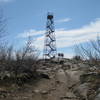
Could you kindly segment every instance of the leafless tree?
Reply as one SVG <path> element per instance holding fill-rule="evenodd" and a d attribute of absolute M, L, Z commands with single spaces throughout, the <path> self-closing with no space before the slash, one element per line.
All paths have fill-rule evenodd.
<path fill-rule="evenodd" d="M 37 49 L 33 46 L 31 37 L 29 37 L 27 41 L 25 46 L 19 50 L 15 50 L 14 51 L 13 46 L 8 46 L 8 45 L 4 43 L 2 45 L 3 37 L 5 37 L 5 33 L 6 31 L 5 26 L 6 28 L 6 23 L 5 23 L 6 21 L 1 11 L 0 9 L 0 75 L 2 71 L 3 72 L 9 72 L 9 74 L 12 74 L 13 72 L 13 76 L 12 76 L 15 80 L 16 84 L 18 82 L 22 82 L 18 80 L 22 79 L 24 74 L 24 78 L 31 79 L 29 78 L 33 77 L 37 75 L 36 69 L 37 70 L 38 65 L 37 64 L 39 53 Z M 0 78 L 2 77 L 1 75 Z"/>
<path fill-rule="evenodd" d="M 89 61 L 90 62 L 95 65 L 100 65 L 100 37 L 98 36 L 96 40 L 93 41 L 93 40 L 89 42 L 84 45 L 78 45 L 80 46 L 76 45 L 75 47 L 76 55 L 79 56 L 84 59 Z"/>
<path fill-rule="evenodd" d="M 38 52 L 36 48 L 33 46 L 32 47 L 32 42 L 30 37 L 29 37 L 27 42 L 26 43 L 25 48 L 24 46 L 22 50 L 18 50 L 16 53 L 15 57 L 16 57 L 15 65 L 14 66 L 14 70 L 16 82 L 23 82 L 21 80 L 19 81 L 20 78 L 18 78 L 18 74 L 19 75 L 23 73 L 26 73 L 28 76 L 29 77 L 27 78 L 36 76 L 37 72 L 36 72 L 38 65 L 37 64 L 38 58 L 37 60 L 38 56 L 38 53 L 35 52 Z"/>

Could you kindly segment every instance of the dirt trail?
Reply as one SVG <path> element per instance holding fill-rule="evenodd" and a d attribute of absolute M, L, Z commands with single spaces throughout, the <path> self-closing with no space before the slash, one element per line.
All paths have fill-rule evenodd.
<path fill-rule="evenodd" d="M 77 100 L 75 99 L 76 97 L 70 90 L 69 88 L 68 90 L 68 87 L 70 83 L 67 84 L 68 80 L 69 82 L 69 76 L 67 79 L 67 76 L 65 81 L 62 81 L 64 77 L 62 73 L 62 76 L 61 76 L 57 74 L 57 76 L 56 74 L 54 78 L 53 76 L 53 78 L 49 80 L 45 79 L 43 79 L 38 83 L 37 84 L 36 88 L 35 86 L 34 89 L 35 93 L 33 95 L 33 99 L 36 100 Z M 61 79 L 57 78 L 60 77 L 61 77 Z"/>

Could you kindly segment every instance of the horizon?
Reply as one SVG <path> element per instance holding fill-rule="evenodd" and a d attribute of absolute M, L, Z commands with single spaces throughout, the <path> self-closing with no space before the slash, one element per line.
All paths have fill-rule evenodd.
<path fill-rule="evenodd" d="M 41 3 L 41 0 L 29 0 L 31 1 L 23 0 L 0 0 L 0 5 L 3 10 L 4 14 L 4 18 L 5 16 L 8 20 L 7 21 L 7 32 L 9 36 L 8 37 L 9 44 L 12 44 L 17 49 L 21 47 L 25 44 L 27 39 L 29 35 L 33 37 L 33 45 L 35 45 L 40 51 L 41 52 L 40 57 L 42 57 L 43 50 L 44 46 L 44 38 L 46 30 L 46 23 L 47 19 L 46 19 L 48 11 L 53 12 L 54 17 L 55 29 L 56 38 L 57 48 L 57 52 L 64 53 L 64 54 L 66 58 L 70 58 L 74 56 L 75 54 L 73 47 L 74 49 L 75 44 L 79 45 L 82 44 L 84 45 L 85 44 L 91 40 L 95 40 L 97 37 L 97 35 L 100 35 L 100 12 L 99 14 L 100 6 L 100 1 L 98 0 L 87 0 L 75 0 L 77 1 L 69 0 L 60 0 L 62 1 L 54 0 L 43 0 Z"/>

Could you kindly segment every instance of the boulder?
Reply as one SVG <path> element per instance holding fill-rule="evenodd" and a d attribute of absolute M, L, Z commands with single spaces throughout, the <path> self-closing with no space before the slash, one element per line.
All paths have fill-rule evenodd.
<path fill-rule="evenodd" d="M 100 92 L 95 98 L 95 100 L 100 100 Z"/>
<path fill-rule="evenodd" d="M 45 95 L 48 94 L 48 91 L 44 90 L 40 92 L 42 93 L 41 94 Z"/>
<path fill-rule="evenodd" d="M 68 78 L 69 80 L 70 78 L 70 82 L 71 80 L 73 84 L 74 82 L 74 84 L 80 81 L 80 75 L 84 72 L 77 70 L 78 71 L 67 70 L 65 71 Z"/>
<path fill-rule="evenodd" d="M 67 79 L 66 76 L 66 75 L 63 69 L 59 69 L 56 74 L 56 80 L 60 82 L 61 83 L 66 83 L 67 80 L 65 79 Z"/>
<path fill-rule="evenodd" d="M 82 99 L 87 100 L 87 95 L 89 88 L 89 83 L 85 83 L 83 84 L 82 84 L 75 88 L 74 91 L 73 91 L 76 96 Z"/>
<path fill-rule="evenodd" d="M 40 93 L 40 90 L 33 90 L 33 93 Z"/>

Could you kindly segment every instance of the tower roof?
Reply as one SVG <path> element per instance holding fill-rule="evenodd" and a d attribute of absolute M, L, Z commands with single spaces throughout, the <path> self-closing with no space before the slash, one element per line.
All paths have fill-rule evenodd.
<path fill-rule="evenodd" d="M 53 13 L 48 12 L 47 19 L 53 19 Z"/>

